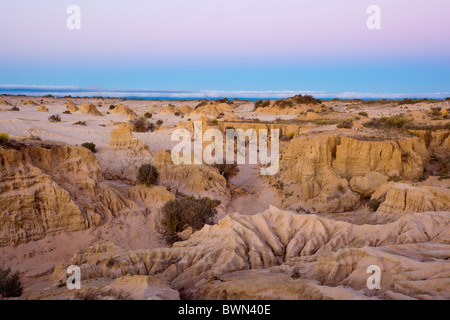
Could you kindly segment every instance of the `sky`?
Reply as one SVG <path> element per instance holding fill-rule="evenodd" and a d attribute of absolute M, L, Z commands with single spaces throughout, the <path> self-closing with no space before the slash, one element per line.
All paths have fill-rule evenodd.
<path fill-rule="evenodd" d="M 450 96 L 450 1 L 446 0 L 246 0 L 136 0 L 118 1 L 108 0 L 1 0 L 0 5 L 0 92 L 36 91 L 69 92 L 99 92 L 107 94 L 149 96 L 165 93 L 182 96 L 214 95 L 255 96 L 283 96 L 298 92 L 308 92 L 320 96 L 394 97 L 401 96 L 418 96 L 441 97 Z M 367 26 L 367 9 L 371 4 L 380 7 L 381 30 L 370 30 Z M 67 9 L 71 4 L 80 7 L 80 29 L 74 30 L 67 29 Z"/>

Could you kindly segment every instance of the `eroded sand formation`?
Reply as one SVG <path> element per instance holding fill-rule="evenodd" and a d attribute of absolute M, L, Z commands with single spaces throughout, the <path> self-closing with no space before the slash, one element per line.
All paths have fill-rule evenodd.
<path fill-rule="evenodd" d="M 313 104 L 293 99 L 280 102 L 218 101 L 157 101 L 109 99 L 47 99 L 4 96 L 0 104 L 9 107 L 1 112 L 0 131 L 10 134 L 10 140 L 0 148 L 0 262 L 20 272 L 25 289 L 22 299 L 60 299 L 83 298 L 83 294 L 100 298 L 163 299 L 358 299 L 450 299 L 450 175 L 450 131 L 446 102 L 423 102 L 405 105 L 331 101 Z M 282 137 L 280 147 L 280 171 L 274 176 L 260 177 L 258 165 L 242 165 L 236 176 L 227 181 L 217 168 L 207 165 L 174 165 L 169 151 L 177 143 L 171 141 L 170 134 L 176 127 L 192 131 L 195 120 L 202 121 L 203 129 L 279 129 Z M 200 231 L 183 230 L 181 238 L 186 239 L 167 246 L 158 235 L 159 213 L 167 201 L 188 196 L 207 197 L 221 201 L 212 225 L 205 225 Z M 404 129 L 366 126 L 371 118 L 396 116 L 400 109 L 415 127 Z M 148 186 L 136 184 L 136 172 L 142 164 L 151 164 L 159 171 L 158 185 Z M 83 288 L 78 294 L 62 286 L 69 264 L 81 267 Z M 381 289 L 373 290 L 367 287 L 367 266 L 378 265 L 382 272 Z M 131 122 L 148 112 L 153 114 L 154 131 L 138 133 Z M 48 114 L 36 110 L 38 105 L 61 117 L 61 122 L 49 123 Z M 95 142 L 96 154 L 80 145 L 85 142 Z M 337 128 L 341 121 L 352 121 L 351 127 Z M 9 111 L 12 106 L 20 106 L 20 111 Z"/>

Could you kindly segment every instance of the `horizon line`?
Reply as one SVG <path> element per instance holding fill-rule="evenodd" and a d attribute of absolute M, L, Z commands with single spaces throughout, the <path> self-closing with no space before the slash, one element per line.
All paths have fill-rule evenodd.
<path fill-rule="evenodd" d="M 21 95 L 29 95 L 40 96 L 51 95 L 59 97 L 70 96 L 76 94 L 80 97 L 85 97 L 100 96 L 104 98 L 127 98 L 156 99 L 203 99 L 214 98 L 263 99 L 281 99 L 291 97 L 299 94 L 304 95 L 310 95 L 316 98 L 331 99 L 335 98 L 348 99 L 390 99 L 419 98 L 442 99 L 450 97 L 450 93 L 446 92 L 422 93 L 387 93 L 365 92 L 336 92 L 297 90 L 167 90 L 145 89 L 115 89 L 103 88 L 99 86 L 85 87 L 81 87 L 73 85 L 67 86 L 39 85 L 32 85 L 0 84 L 0 94 Z"/>

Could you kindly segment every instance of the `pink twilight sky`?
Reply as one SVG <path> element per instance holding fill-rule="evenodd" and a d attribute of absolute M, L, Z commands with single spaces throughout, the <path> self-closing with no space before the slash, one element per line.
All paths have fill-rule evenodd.
<path fill-rule="evenodd" d="M 386 66 L 393 63 L 411 64 L 411 68 L 430 65 L 430 69 L 450 70 L 450 0 L 444 0 L 239 0 L 129 0 L 125 1 L 97 0 L 2 0 L 0 4 L 0 31 L 1 51 L 0 84 L 93 85 L 123 87 L 155 87 L 155 81 L 112 81 L 99 75 L 99 69 L 118 68 L 125 70 L 124 78 L 133 76 L 130 70 L 140 68 L 150 74 L 154 71 L 176 72 L 176 68 L 193 70 L 206 65 L 217 72 L 230 66 L 236 68 L 244 66 L 253 68 L 269 66 L 282 76 L 282 71 L 292 67 L 306 67 L 310 65 L 335 66 L 344 65 L 350 70 L 355 67 L 355 74 L 373 61 Z M 98 68 L 92 76 L 71 81 L 59 79 L 56 72 L 53 81 L 36 76 L 40 67 L 48 72 L 52 69 L 63 68 L 68 70 Z M 66 8 L 73 3 L 81 8 L 81 30 L 67 30 L 66 25 Z M 366 10 L 369 5 L 378 5 L 381 9 L 381 30 L 369 30 L 366 26 L 367 15 Z M 318 86 L 304 88 L 304 82 L 293 78 L 291 82 L 286 81 L 282 89 L 341 90 L 340 86 Z M 272 85 L 266 82 L 258 87 L 250 77 L 247 82 L 237 83 L 234 89 L 267 89 Z M 192 82 L 180 89 L 207 89 L 201 80 L 196 87 L 193 73 Z M 16 73 L 25 72 L 25 66 L 37 72 L 21 79 Z M 433 90 L 429 86 L 413 85 L 415 91 Z M 214 89 L 222 89 L 221 85 L 209 82 Z M 440 72 L 434 78 L 444 79 Z M 249 69 L 242 68 L 243 72 L 249 73 Z M 357 89 L 349 84 L 348 89 Z M 376 72 L 380 67 L 372 66 Z M 437 90 L 445 90 L 441 85 Z"/>

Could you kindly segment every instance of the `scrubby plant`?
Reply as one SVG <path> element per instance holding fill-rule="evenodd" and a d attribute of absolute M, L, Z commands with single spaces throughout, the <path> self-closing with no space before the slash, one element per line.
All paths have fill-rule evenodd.
<path fill-rule="evenodd" d="M 140 118 L 134 120 L 130 120 L 130 123 L 133 124 L 134 130 L 134 131 L 139 132 L 153 132 L 155 129 L 155 124 L 150 122 L 144 117 L 140 117 Z"/>
<path fill-rule="evenodd" d="M 397 175 L 390 175 L 388 178 L 389 183 L 391 181 L 395 182 L 399 182 L 401 179 L 401 177 Z"/>
<path fill-rule="evenodd" d="M 370 208 L 373 212 L 376 212 L 383 201 L 379 199 L 373 199 L 369 201 L 367 205 L 369 209 Z"/>
<path fill-rule="evenodd" d="M 295 280 L 295 279 L 299 279 L 300 277 L 301 276 L 298 268 L 294 268 L 291 273 L 291 278 Z"/>
<path fill-rule="evenodd" d="M 74 122 L 73 125 L 75 125 L 86 126 L 86 122 L 84 121 L 76 121 L 78 122 Z"/>
<path fill-rule="evenodd" d="M 20 111 L 20 109 L 16 106 L 15 106 L 11 108 L 10 111 Z"/>
<path fill-rule="evenodd" d="M 111 110 L 115 109 L 116 106 L 114 105 L 110 105 L 109 108 L 109 110 Z"/>
<path fill-rule="evenodd" d="M 70 114 L 72 113 L 68 110 L 66 110 L 62 113 L 65 114 Z"/>
<path fill-rule="evenodd" d="M 132 300 L 132 298 L 130 294 L 123 290 L 109 289 L 88 288 L 88 289 L 81 291 L 77 291 L 75 294 L 74 298 L 78 300 L 101 300 L 101 299 L 110 297 L 114 298 L 118 300 Z"/>
<path fill-rule="evenodd" d="M 223 163 L 225 164 L 215 164 L 214 167 L 218 169 L 220 174 L 225 177 L 225 178 L 227 181 L 235 176 L 239 173 L 239 168 L 237 164 L 227 164 Z"/>
<path fill-rule="evenodd" d="M 106 266 L 110 268 L 114 266 L 115 262 L 115 259 L 111 256 L 107 263 L 106 262 Z"/>
<path fill-rule="evenodd" d="M 4 145 L 2 146 L 6 145 L 7 141 L 8 143 L 9 138 L 9 134 L 1 132 L 0 133 L 0 145 Z"/>
<path fill-rule="evenodd" d="M 212 218 L 217 212 L 216 208 L 220 203 L 220 201 L 207 198 L 196 199 L 193 197 L 188 197 L 183 199 L 171 200 L 165 204 L 162 209 L 162 217 L 161 224 L 165 229 L 169 235 L 172 235 L 182 231 L 185 227 L 189 226 L 193 228 L 193 230 L 199 230 L 206 224 L 212 223 Z"/>
<path fill-rule="evenodd" d="M 405 126 L 409 123 L 408 119 L 404 118 L 401 114 L 397 116 L 387 117 L 382 117 L 377 119 L 375 118 L 371 120 L 371 121 L 364 124 L 364 126 L 368 127 L 379 128 L 396 128 L 400 129 L 405 128 Z"/>
<path fill-rule="evenodd" d="M 20 297 L 23 291 L 23 287 L 19 279 L 19 272 L 12 273 L 10 268 L 5 268 L 2 266 L 0 266 L 0 295 L 4 297 Z"/>
<path fill-rule="evenodd" d="M 270 100 L 259 100 L 255 102 L 254 110 L 255 109 L 256 109 L 260 107 L 264 108 L 269 106 L 270 104 Z"/>
<path fill-rule="evenodd" d="M 57 115 L 53 115 L 48 118 L 49 121 L 53 123 L 60 122 L 61 122 L 61 118 L 60 116 L 56 114 Z"/>
<path fill-rule="evenodd" d="M 337 124 L 337 128 L 344 128 L 349 129 L 353 127 L 353 122 L 348 120 L 344 120 Z"/>
<path fill-rule="evenodd" d="M 214 125 L 218 125 L 218 119 L 215 119 L 215 118 L 211 120 L 211 124 Z"/>
<path fill-rule="evenodd" d="M 138 170 L 136 178 L 138 184 L 143 184 L 148 186 L 157 184 L 159 179 L 159 174 L 156 168 L 153 166 L 149 164 L 143 164 Z"/>
<path fill-rule="evenodd" d="M 179 113 L 178 111 L 173 114 L 176 116 L 180 116 L 180 111 Z"/>
<path fill-rule="evenodd" d="M 280 138 L 280 140 L 284 141 L 288 141 L 292 140 L 295 134 L 294 132 L 290 132 L 290 133 L 286 135 L 282 135 Z"/>
<path fill-rule="evenodd" d="M 152 118 L 152 116 L 153 116 L 151 112 L 145 112 L 144 115 L 145 118 L 148 119 Z"/>
<path fill-rule="evenodd" d="M 159 127 L 163 124 L 163 120 L 160 119 L 156 121 L 157 126 Z"/>
<path fill-rule="evenodd" d="M 86 142 L 82 144 L 82 147 L 89 149 L 91 152 L 96 153 L 97 149 L 96 151 L 96 145 L 92 142 Z"/>

